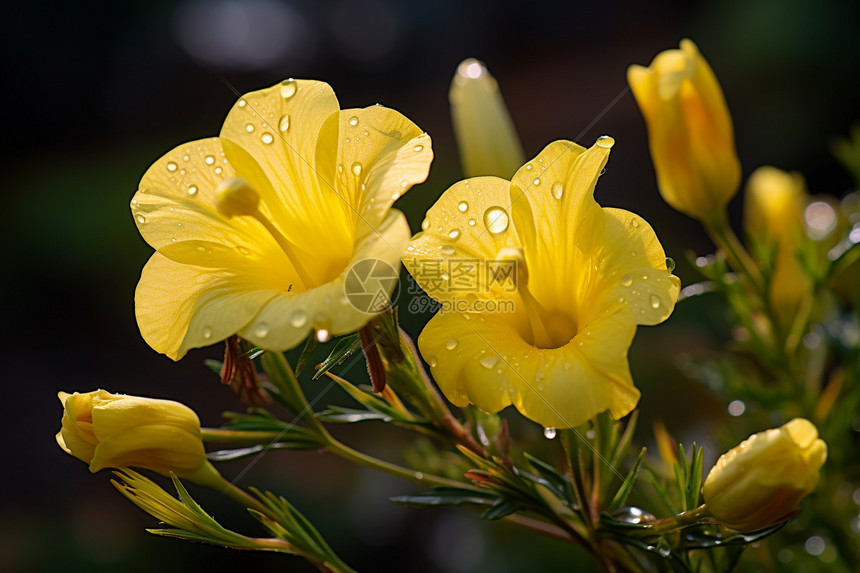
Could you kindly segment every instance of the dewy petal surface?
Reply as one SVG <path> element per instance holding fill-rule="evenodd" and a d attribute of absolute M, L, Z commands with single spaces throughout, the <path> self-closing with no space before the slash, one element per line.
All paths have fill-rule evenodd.
<path fill-rule="evenodd" d="M 428 212 L 423 233 L 418 233 L 408 248 L 403 261 L 421 287 L 443 305 L 442 311 L 430 321 L 417 342 L 445 395 L 457 405 L 473 404 L 486 411 L 497 411 L 512 404 L 527 417 L 547 427 L 572 427 L 607 409 L 616 419 L 632 411 L 640 397 L 629 372 L 627 353 L 638 324 L 658 324 L 670 315 L 679 292 L 679 280 L 669 273 L 664 252 L 652 228 L 640 217 L 627 211 L 600 207 L 592 198 L 595 185 L 607 162 L 613 140 L 603 137 L 589 150 L 567 141 L 556 141 L 516 172 L 510 184 L 498 178 L 475 178 L 453 185 Z M 482 265 L 505 250 L 521 253 L 522 268 L 514 292 L 497 292 L 489 287 L 469 296 L 455 290 L 453 296 L 447 282 L 429 280 L 423 268 L 458 258 L 474 257 Z M 505 233 L 495 237 L 484 228 L 453 241 L 446 232 L 469 214 L 460 205 L 475 202 L 482 209 L 500 203 L 506 215 Z M 499 312 L 449 312 L 443 303 L 455 296 L 466 302 L 510 299 L 515 308 Z"/>
<path fill-rule="evenodd" d="M 141 234 L 157 251 L 143 271 L 136 293 L 136 313 L 143 338 L 155 349 L 179 360 L 189 349 L 214 343 L 238 333 L 265 348 L 283 350 L 296 345 L 314 328 L 342 335 L 362 327 L 371 316 L 344 304 L 343 278 L 352 263 L 374 256 L 396 268 L 410 233 L 402 214 L 391 210 L 392 203 L 414 184 L 425 180 L 433 156 L 430 138 L 402 114 L 381 106 L 343 111 L 328 84 L 306 80 L 289 80 L 241 97 L 228 114 L 219 137 L 184 144 L 169 152 L 146 172 L 131 207 Z M 222 194 L 243 188 L 247 202 L 240 211 L 225 209 Z"/>

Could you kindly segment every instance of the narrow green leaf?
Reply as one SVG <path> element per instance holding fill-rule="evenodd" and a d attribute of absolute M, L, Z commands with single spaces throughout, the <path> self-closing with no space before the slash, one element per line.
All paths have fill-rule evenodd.
<path fill-rule="evenodd" d="M 300 375 L 314 351 L 319 346 L 319 342 L 314 333 L 307 338 L 301 354 L 296 364 L 295 373 L 297 378 Z"/>
<path fill-rule="evenodd" d="M 571 484 L 558 469 L 525 452 L 525 457 L 540 475 L 541 480 L 539 481 L 529 474 L 525 472 L 517 472 L 522 476 L 541 484 L 545 487 L 559 499 L 570 505 L 576 505 L 576 495 Z"/>
<path fill-rule="evenodd" d="M 203 362 L 205 366 L 212 370 L 214 373 L 220 377 L 223 366 L 223 362 L 218 360 L 212 359 L 205 359 Z"/>
<path fill-rule="evenodd" d="M 512 514 L 516 512 L 520 508 L 520 504 L 514 501 L 503 499 L 499 499 L 488 509 L 480 516 L 484 519 L 491 520 L 497 520 Z"/>
<path fill-rule="evenodd" d="M 391 498 L 392 502 L 404 505 L 417 506 L 445 506 L 469 504 L 480 505 L 491 505 L 501 500 L 494 493 L 471 489 L 448 487 L 437 487 L 425 493 L 409 496 L 400 496 Z"/>
<path fill-rule="evenodd" d="M 361 340 L 358 334 L 348 336 L 344 337 L 339 340 L 330 354 L 322 363 L 320 367 L 311 379 L 315 380 L 318 379 L 334 367 L 340 364 L 353 354 L 361 349 Z"/>
<path fill-rule="evenodd" d="M 609 511 L 614 511 L 620 508 L 624 505 L 632 490 L 635 482 L 638 476 L 638 473 L 646 451 L 644 446 L 640 452 L 634 464 L 616 493 L 609 507 Z"/>

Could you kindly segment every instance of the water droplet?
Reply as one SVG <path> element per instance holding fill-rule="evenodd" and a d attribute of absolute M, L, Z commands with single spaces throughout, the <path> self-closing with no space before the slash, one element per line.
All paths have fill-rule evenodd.
<path fill-rule="evenodd" d="M 289 80 L 284 80 L 281 84 L 280 93 L 283 98 L 288 99 L 294 96 L 297 90 L 297 85 L 296 81 L 292 79 L 287 79 Z"/>
<path fill-rule="evenodd" d="M 140 214 L 137 215 L 137 220 L 140 224 L 144 224 L 146 221 L 146 219 L 144 215 Z"/>
<path fill-rule="evenodd" d="M 401 188 L 405 188 L 408 187 L 409 183 L 406 179 L 402 179 L 404 180 L 401 180 L 400 185 Z"/>
<path fill-rule="evenodd" d="M 176 171 L 178 167 L 176 163 L 172 161 L 169 161 L 166 166 L 168 171 L 172 172 Z"/>
<path fill-rule="evenodd" d="M 544 435 L 546 439 L 553 439 L 556 437 L 557 433 L 556 429 L 552 427 L 546 427 L 544 430 Z"/>
<path fill-rule="evenodd" d="M 458 210 L 461 212 L 465 212 L 467 211 L 469 206 L 467 201 L 460 201 L 458 205 Z"/>
<path fill-rule="evenodd" d="M 509 220 L 507 213 L 500 207 L 489 207 L 484 215 L 484 222 L 487 228 L 491 233 L 496 234 L 504 232 L 508 228 Z"/>
<path fill-rule="evenodd" d="M 552 192 L 553 196 L 557 199 L 561 199 L 563 194 L 563 184 L 560 182 L 555 182 L 552 187 Z"/>
<path fill-rule="evenodd" d="M 494 354 L 485 357 L 480 360 L 481 365 L 486 368 L 491 369 L 497 364 L 498 360 L 498 355 Z"/>
<path fill-rule="evenodd" d="M 453 240 L 455 240 L 459 238 L 460 234 L 460 230 L 458 229 L 453 229 L 448 233 L 448 237 Z"/>
<path fill-rule="evenodd" d="M 474 226 L 476 223 L 475 219 L 470 219 L 469 218 L 468 223 L 470 226 Z"/>
<path fill-rule="evenodd" d="M 280 119 L 278 124 L 279 130 L 283 133 L 288 131 L 290 126 L 290 118 L 289 114 L 284 114 Z"/>
<path fill-rule="evenodd" d="M 306 312 L 302 310 L 296 310 L 292 315 L 290 319 L 290 324 L 295 328 L 300 328 L 306 324 L 308 320 L 308 316 Z"/>
<path fill-rule="evenodd" d="M 238 107 L 243 108 L 247 105 L 246 101 L 243 99 L 238 102 Z"/>
<path fill-rule="evenodd" d="M 132 199 L 131 204 L 132 205 L 138 205 L 139 201 L 135 198 L 136 199 Z"/>
<path fill-rule="evenodd" d="M 202 335 L 204 339 L 210 339 L 212 335 L 212 330 L 211 328 L 207 326 L 208 327 L 204 327 L 202 331 Z"/>
<path fill-rule="evenodd" d="M 621 283 L 623 286 L 628 287 L 632 285 L 633 279 L 633 278 L 631 274 L 625 274 L 621 279 Z"/>
<path fill-rule="evenodd" d="M 362 170 L 362 166 L 360 162 L 356 162 L 352 165 L 351 169 L 354 175 L 356 176 L 360 176 Z"/>
<path fill-rule="evenodd" d="M 221 174 L 222 172 L 222 168 L 219 166 L 214 169 L 214 172 L 217 174 Z"/>
<path fill-rule="evenodd" d="M 423 146 L 421 145 L 417 145 L 413 147 L 413 151 L 415 152 L 419 152 L 423 150 Z"/>
<path fill-rule="evenodd" d="M 640 225 L 639 220 L 634 218 L 634 219 L 631 220 L 631 226 L 635 228 L 638 228 Z"/>
<path fill-rule="evenodd" d="M 248 133 L 252 133 L 255 129 L 255 126 L 251 123 L 247 123 L 245 126 L 245 128 Z"/>
<path fill-rule="evenodd" d="M 440 250 L 443 254 L 447 255 L 451 255 L 455 254 L 456 251 L 454 247 L 450 245 L 441 245 Z"/>
<path fill-rule="evenodd" d="M 527 164 L 526 166 L 526 170 L 530 170 L 532 169 L 532 165 L 531 164 Z"/>
<path fill-rule="evenodd" d="M 660 298 L 656 295 L 652 294 L 650 297 L 650 304 L 653 309 L 657 309 L 660 308 L 661 304 Z"/>
<path fill-rule="evenodd" d="M 668 271 L 673 272 L 676 266 L 676 264 L 674 260 L 670 257 L 666 257 L 665 263 Z"/>
<path fill-rule="evenodd" d="M 456 348 L 458 344 L 458 340 L 456 338 L 452 338 L 446 343 L 446 347 L 448 350 L 452 350 Z"/>
<path fill-rule="evenodd" d="M 261 322 L 254 326 L 254 335 L 261 338 L 265 337 L 269 334 L 270 328 L 267 322 Z"/>
<path fill-rule="evenodd" d="M 357 126 L 359 122 L 359 118 L 356 116 L 352 116 L 348 121 L 349 125 L 353 126 Z"/>
<path fill-rule="evenodd" d="M 535 178 L 533 181 L 533 185 L 535 186 L 539 186 L 541 182 L 542 181 L 538 178 Z"/>
<path fill-rule="evenodd" d="M 273 143 L 274 139 L 273 135 L 271 133 L 265 132 L 267 133 L 262 134 L 261 139 L 264 144 L 268 145 L 272 143 Z"/>
<path fill-rule="evenodd" d="M 210 155 L 208 155 L 204 158 L 204 162 L 208 165 L 212 165 L 215 163 L 215 159 L 214 156 Z"/>
<path fill-rule="evenodd" d="M 422 230 L 427 230 L 429 227 L 430 224 L 429 221 L 430 220 L 424 219 L 422 222 L 421 226 Z"/>
<path fill-rule="evenodd" d="M 427 362 L 429 366 L 434 367 L 437 365 L 437 358 L 434 356 L 431 356 L 427 357 Z"/>
<path fill-rule="evenodd" d="M 318 329 L 315 334 L 315 336 L 318 342 L 323 343 L 327 342 L 330 338 L 330 332 L 326 329 Z"/>
<path fill-rule="evenodd" d="M 597 139 L 596 144 L 599 147 L 608 149 L 612 148 L 615 142 L 614 138 L 607 136 L 602 136 Z"/>
<path fill-rule="evenodd" d="M 351 143 L 351 139 L 350 138 L 346 138 L 345 141 L 346 145 L 347 144 Z"/>

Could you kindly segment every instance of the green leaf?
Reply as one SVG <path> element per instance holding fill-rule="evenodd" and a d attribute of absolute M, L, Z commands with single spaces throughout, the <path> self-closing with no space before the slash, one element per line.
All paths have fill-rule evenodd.
<path fill-rule="evenodd" d="M 317 449 L 323 447 L 319 442 L 312 438 L 306 441 L 299 440 L 289 441 L 280 441 L 265 445 L 260 444 L 258 445 L 241 448 L 208 452 L 206 456 L 209 460 L 217 462 L 229 461 L 239 459 L 270 450 L 292 450 L 296 451 L 301 450 Z"/>
<path fill-rule="evenodd" d="M 494 493 L 472 489 L 449 487 L 437 487 L 425 493 L 409 496 L 400 496 L 391 498 L 392 502 L 404 505 L 415 506 L 454 506 L 467 504 L 480 505 L 487 505 L 494 504 L 501 500 Z"/>
<path fill-rule="evenodd" d="M 315 380 L 318 379 L 334 367 L 344 362 L 347 358 L 361 349 L 361 342 L 359 334 L 354 334 L 349 336 L 344 337 L 339 340 L 330 354 L 322 363 L 320 367 L 311 379 Z"/>
<path fill-rule="evenodd" d="M 503 499 L 499 499 L 488 509 L 482 513 L 481 518 L 489 520 L 497 520 L 512 514 L 516 512 L 521 507 L 520 504 L 514 501 Z"/>
<path fill-rule="evenodd" d="M 554 467 L 525 452 L 525 457 L 540 475 L 540 478 L 521 471 L 517 473 L 545 487 L 559 499 L 571 507 L 576 506 L 576 495 L 570 482 Z"/>
<path fill-rule="evenodd" d="M 685 528 L 682 533 L 685 549 L 706 549 L 715 547 L 736 546 L 742 546 L 757 542 L 775 533 L 785 526 L 790 519 L 755 532 L 745 533 L 739 533 L 720 527 L 712 525 L 695 525 Z"/>
<path fill-rule="evenodd" d="M 608 509 L 612 511 L 619 509 L 625 504 L 633 488 L 637 476 L 647 448 L 643 447 L 638 456 L 634 464 L 616 493 Z"/>
<path fill-rule="evenodd" d="M 388 422 L 392 421 L 392 416 L 375 411 L 347 408 L 336 406 L 330 406 L 329 409 L 318 413 L 317 416 L 321 421 L 335 423 L 352 423 L 370 421 L 379 421 Z"/>
<path fill-rule="evenodd" d="M 690 509 L 697 507 L 699 498 L 702 480 L 703 460 L 703 448 L 694 445 L 693 457 L 691 461 L 691 467 L 688 478 L 687 501 L 687 507 Z"/>
<path fill-rule="evenodd" d="M 220 377 L 223 366 L 223 362 L 218 360 L 212 359 L 205 359 L 203 362 L 205 366 L 211 369 L 214 373 Z"/>
<path fill-rule="evenodd" d="M 311 334 L 307 339 L 300 356 L 296 364 L 295 373 L 296 377 L 300 376 L 300 375 L 311 356 L 319 344 L 319 342 L 315 334 Z"/>

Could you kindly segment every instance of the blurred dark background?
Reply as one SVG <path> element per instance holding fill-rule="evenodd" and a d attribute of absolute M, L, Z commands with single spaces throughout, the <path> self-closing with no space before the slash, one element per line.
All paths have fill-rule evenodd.
<path fill-rule="evenodd" d="M 436 158 L 428 181 L 399 201 L 415 230 L 438 195 L 461 176 L 448 113 L 448 86 L 457 64 L 468 56 L 482 59 L 497 78 L 530 157 L 552 140 L 570 137 L 587 146 L 604 133 L 617 138 L 611 161 L 597 188 L 598 202 L 639 212 L 653 224 L 685 283 L 697 278 L 684 260 L 685 252 L 707 253 L 711 247 L 695 222 L 666 207 L 657 193 L 642 120 L 628 92 L 589 129 L 582 132 L 626 86 L 625 69 L 631 63 L 648 64 L 658 51 L 676 46 L 683 36 L 694 39 L 717 73 L 732 111 L 745 175 L 763 163 L 803 172 L 812 193 L 844 194 L 850 178 L 829 155 L 828 142 L 860 119 L 860 5 L 854 2 L 784 0 L 693 3 L 667 0 L 584 2 L 415 1 L 188 0 L 184 2 L 18 2 L 2 8 L 4 154 L 0 224 L 4 249 L 2 377 L 6 433 L 0 489 L 0 571 L 178 571 L 203 565 L 213 570 L 260 567 L 312 570 L 295 558 L 233 552 L 157 538 L 142 531 L 156 522 L 112 491 L 107 474 L 92 476 L 82 463 L 62 453 L 53 440 L 62 414 L 56 391 L 107 390 L 182 400 L 197 410 L 206 425 L 218 425 L 221 410 L 242 408 L 201 361 L 221 354 L 220 346 L 193 352 L 177 364 L 149 349 L 136 331 L 132 297 L 140 270 L 152 252 L 136 231 L 127 205 L 146 167 L 180 142 L 215 135 L 235 97 L 225 81 L 243 93 L 291 77 L 322 79 L 332 84 L 343 107 L 361 107 L 378 102 L 403 112 L 433 137 Z M 469 511 L 410 511 L 387 503 L 387 497 L 413 491 L 412 485 L 357 469 L 323 453 L 275 453 L 256 465 L 242 480 L 284 494 L 314 521 L 345 560 L 359 570 L 434 572 L 567 570 L 591 567 L 586 558 L 566 545 L 498 524 L 483 522 Z M 727 413 L 677 369 L 673 356 L 699 352 L 725 339 L 723 309 L 706 301 L 686 305 L 661 327 L 640 329 L 630 356 L 642 397 L 643 429 L 660 417 L 677 437 L 702 440 Z M 383 427 L 342 432 L 343 439 L 393 459 L 408 439 Z M 192 490 L 223 523 L 254 533 L 252 521 L 211 492 Z M 323 384 L 312 384 L 310 395 L 326 391 L 319 404 L 342 400 Z M 516 438 L 538 441 L 536 429 L 519 423 Z M 429 316 L 408 318 L 413 336 Z M 345 376 L 360 381 L 364 367 L 357 363 Z M 224 466 L 227 477 L 240 473 L 243 461 Z"/>

